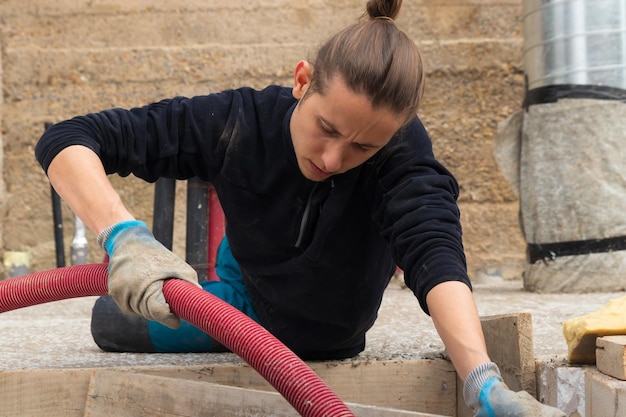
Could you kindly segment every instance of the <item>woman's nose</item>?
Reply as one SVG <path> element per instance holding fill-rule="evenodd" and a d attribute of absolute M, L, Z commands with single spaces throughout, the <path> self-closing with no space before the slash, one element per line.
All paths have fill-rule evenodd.
<path fill-rule="evenodd" d="M 321 157 L 324 166 L 320 168 L 329 173 L 333 173 L 340 172 L 343 162 L 344 154 L 344 150 L 341 144 L 330 144 L 325 147 L 324 151 Z"/>

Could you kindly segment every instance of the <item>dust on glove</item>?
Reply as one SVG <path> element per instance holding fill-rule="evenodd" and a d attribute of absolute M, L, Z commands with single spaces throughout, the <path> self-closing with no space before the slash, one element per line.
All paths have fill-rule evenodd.
<path fill-rule="evenodd" d="M 564 413 L 557 409 L 541 403 L 525 391 L 515 392 L 510 390 L 503 381 L 499 369 L 495 363 L 490 362 L 480 365 L 471 372 L 465 382 L 463 393 L 466 404 L 475 412 L 474 417 L 566 417 Z"/>
<path fill-rule="evenodd" d="M 177 278 L 199 286 L 196 271 L 180 257 L 176 255 L 156 240 L 144 222 L 133 220 L 118 223 L 104 230 L 98 237 L 98 243 L 105 249 L 109 256 L 108 292 L 123 312 L 138 314 L 149 320 L 157 321 L 168 327 L 175 329 L 180 326 L 180 319 L 172 313 L 166 301 L 162 291 L 164 280 L 171 278 Z"/>

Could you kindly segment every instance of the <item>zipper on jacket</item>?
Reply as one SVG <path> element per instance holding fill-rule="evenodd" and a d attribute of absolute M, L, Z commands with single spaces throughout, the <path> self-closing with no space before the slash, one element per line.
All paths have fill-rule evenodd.
<path fill-rule="evenodd" d="M 303 246 L 305 237 L 312 236 L 315 227 L 324 202 L 334 185 L 334 179 L 331 179 L 329 184 L 325 182 L 316 183 L 309 194 L 306 206 L 301 219 L 299 233 L 295 245 L 296 249 Z"/>

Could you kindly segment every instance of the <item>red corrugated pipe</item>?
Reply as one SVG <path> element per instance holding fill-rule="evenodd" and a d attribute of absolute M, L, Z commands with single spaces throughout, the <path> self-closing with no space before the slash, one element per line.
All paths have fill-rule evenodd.
<path fill-rule="evenodd" d="M 303 417 L 354 417 L 353 413 L 319 377 L 313 370 L 277 339 L 251 319 L 227 303 L 207 292 L 181 280 L 171 279 L 164 283 L 163 292 L 167 301 L 176 315 L 200 328 L 246 361 L 274 387 Z M 0 313 L 38 304 L 76 297 L 107 295 L 107 264 L 86 264 L 55 269 L 0 281 Z"/>

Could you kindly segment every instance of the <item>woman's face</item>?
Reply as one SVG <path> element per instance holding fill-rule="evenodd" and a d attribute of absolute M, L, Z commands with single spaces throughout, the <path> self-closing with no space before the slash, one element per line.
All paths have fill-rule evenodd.
<path fill-rule="evenodd" d="M 326 86 L 323 94 L 317 93 L 309 94 L 297 104 L 290 122 L 290 128 L 297 161 L 302 174 L 308 179 L 314 181 L 323 181 L 333 175 L 343 173 L 365 162 L 390 141 L 392 137 L 401 127 L 405 118 L 395 114 L 384 108 L 373 109 L 370 100 L 363 95 L 352 92 L 345 84 L 341 77 L 337 76 L 330 80 Z M 293 93 L 295 98 L 302 99 L 310 84 L 311 72 L 307 62 L 301 61 L 296 69 Z"/>

